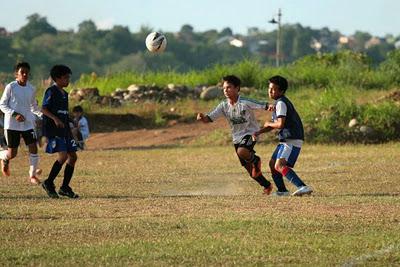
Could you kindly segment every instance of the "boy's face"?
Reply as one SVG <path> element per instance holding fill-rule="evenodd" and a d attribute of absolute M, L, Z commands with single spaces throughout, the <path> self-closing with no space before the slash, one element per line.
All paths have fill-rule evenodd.
<path fill-rule="evenodd" d="M 231 99 L 236 100 L 238 96 L 239 92 L 239 87 L 236 87 L 232 84 L 228 82 L 224 81 L 223 86 L 223 90 L 225 97 Z"/>
<path fill-rule="evenodd" d="M 66 74 L 60 77 L 55 79 L 55 81 L 58 87 L 63 88 L 68 87 L 68 86 L 70 82 L 70 76 L 72 75 L 68 74 Z"/>
<path fill-rule="evenodd" d="M 78 118 L 83 114 L 80 112 L 75 111 L 74 113 L 73 111 L 73 117 Z"/>
<path fill-rule="evenodd" d="M 277 85 L 273 83 L 269 83 L 269 87 L 268 91 L 269 97 L 275 100 L 279 98 L 281 95 L 282 97 L 282 93 L 280 89 Z"/>
<path fill-rule="evenodd" d="M 27 68 L 23 67 L 20 67 L 16 73 L 15 72 L 16 80 L 22 85 L 26 85 L 27 82 L 29 78 L 29 70 Z"/>

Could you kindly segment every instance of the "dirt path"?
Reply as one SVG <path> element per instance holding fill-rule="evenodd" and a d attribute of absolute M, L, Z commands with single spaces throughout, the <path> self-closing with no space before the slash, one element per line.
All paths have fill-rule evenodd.
<path fill-rule="evenodd" d="M 128 131 L 101 133 L 92 133 L 88 141 L 87 146 L 88 150 L 107 149 L 124 149 L 135 148 L 142 149 L 158 147 L 164 147 L 171 146 L 182 143 L 188 143 L 198 137 L 205 135 L 215 129 L 227 127 L 227 122 L 224 120 L 219 120 L 210 124 L 198 123 L 191 123 L 189 124 L 179 123 L 169 127 L 157 129 L 144 129 Z"/>

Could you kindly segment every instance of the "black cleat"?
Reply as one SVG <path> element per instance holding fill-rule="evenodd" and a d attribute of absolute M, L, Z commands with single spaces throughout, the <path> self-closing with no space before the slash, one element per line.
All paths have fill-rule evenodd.
<path fill-rule="evenodd" d="M 71 187 L 67 186 L 68 187 L 61 187 L 58 192 L 59 195 L 64 196 L 71 198 L 79 198 L 79 195 L 74 192 L 73 191 Z"/>
<path fill-rule="evenodd" d="M 55 186 L 52 182 L 51 185 L 46 179 L 42 184 L 43 189 L 44 189 L 50 198 L 59 198 L 59 196 L 55 190 Z"/>

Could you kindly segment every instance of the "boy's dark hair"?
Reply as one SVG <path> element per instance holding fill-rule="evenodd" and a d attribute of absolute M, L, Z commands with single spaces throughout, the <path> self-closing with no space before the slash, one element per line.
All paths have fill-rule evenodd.
<path fill-rule="evenodd" d="M 67 74 L 72 74 L 72 73 L 71 69 L 67 66 L 63 65 L 56 65 L 51 68 L 50 73 L 51 78 L 54 80 L 57 78 L 61 78 L 63 76 Z"/>
<path fill-rule="evenodd" d="M 19 72 L 17 71 L 21 68 L 25 68 L 29 70 L 30 72 L 30 64 L 27 62 L 18 62 L 14 67 L 14 71 L 17 72 Z"/>
<path fill-rule="evenodd" d="M 288 82 L 284 77 L 277 75 L 272 77 L 268 80 L 268 81 L 278 86 L 281 92 L 285 93 L 288 87 Z"/>
<path fill-rule="evenodd" d="M 239 87 L 239 91 L 240 89 L 241 81 L 237 76 L 233 75 L 227 75 L 222 78 L 223 81 L 233 84 L 235 87 Z"/>
<path fill-rule="evenodd" d="M 83 113 L 83 108 L 79 105 L 73 107 L 72 112 L 78 112 Z"/>

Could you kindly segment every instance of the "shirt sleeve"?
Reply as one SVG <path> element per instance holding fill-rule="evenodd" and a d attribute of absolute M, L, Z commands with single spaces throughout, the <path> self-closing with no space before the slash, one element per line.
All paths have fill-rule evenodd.
<path fill-rule="evenodd" d="M 287 112 L 287 108 L 286 104 L 282 101 L 278 101 L 276 104 L 275 110 L 276 114 L 277 119 L 278 118 L 282 117 L 286 117 Z"/>
<path fill-rule="evenodd" d="M 52 94 L 51 90 L 48 89 L 45 93 L 44 96 L 42 104 L 43 109 L 44 108 L 46 108 L 51 105 L 51 100 Z"/>
<path fill-rule="evenodd" d="M 5 88 L 1 98 L 0 101 L 0 109 L 3 113 L 8 114 L 11 116 L 14 112 L 14 110 L 9 106 L 9 102 L 11 95 L 11 86 L 9 83 Z"/>
<path fill-rule="evenodd" d="M 221 103 L 213 110 L 209 113 L 207 115 L 211 120 L 212 121 L 213 121 L 220 117 L 224 115 L 223 102 Z"/>
<path fill-rule="evenodd" d="M 247 106 L 251 109 L 253 110 L 256 109 L 264 109 L 264 110 L 268 109 L 268 103 L 263 101 L 259 101 L 251 99 L 246 99 L 245 101 Z"/>

